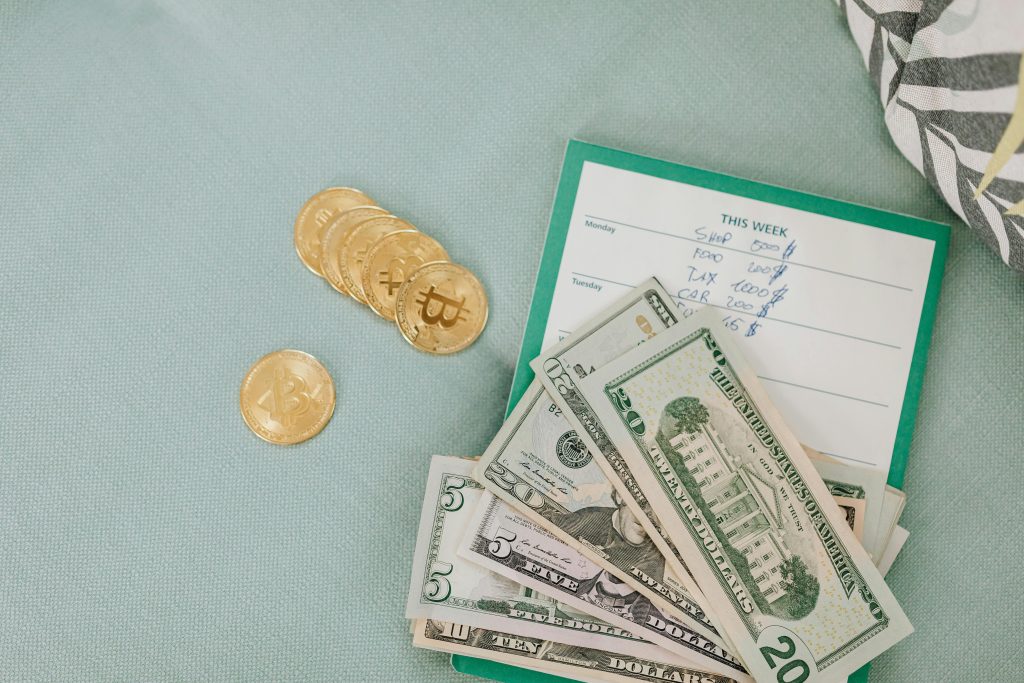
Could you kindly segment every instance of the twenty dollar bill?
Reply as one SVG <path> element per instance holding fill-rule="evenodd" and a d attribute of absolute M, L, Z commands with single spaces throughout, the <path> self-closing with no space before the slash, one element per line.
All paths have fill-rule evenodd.
<path fill-rule="evenodd" d="M 867 554 L 853 535 L 816 471 L 711 310 L 707 308 L 591 374 L 579 383 L 588 412 L 584 420 L 599 425 L 614 444 L 710 604 L 734 651 L 757 680 L 796 682 L 834 680 L 851 673 L 914 630 Z"/>

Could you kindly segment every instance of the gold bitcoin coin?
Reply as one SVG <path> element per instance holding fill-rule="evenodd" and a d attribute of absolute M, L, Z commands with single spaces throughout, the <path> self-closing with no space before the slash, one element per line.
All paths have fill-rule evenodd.
<path fill-rule="evenodd" d="M 343 239 L 338 254 L 339 272 L 349 295 L 365 305 L 366 301 L 362 288 L 362 263 L 370 249 L 381 238 L 394 232 L 405 230 L 417 230 L 410 223 L 392 216 L 384 216 L 369 219 L 355 226 Z"/>
<path fill-rule="evenodd" d="M 332 378 L 322 364 L 309 354 L 294 350 L 279 350 L 264 356 L 253 365 L 242 382 L 240 393 L 240 409 L 246 425 L 259 437 L 271 443 L 284 445 L 302 442 L 318 434 L 332 417 L 335 404 L 335 388 Z"/>
<path fill-rule="evenodd" d="M 360 223 L 374 217 L 390 215 L 386 210 L 376 206 L 363 206 L 350 209 L 335 216 L 326 226 L 322 241 L 320 266 L 323 274 L 333 288 L 343 294 L 349 294 L 341 276 L 338 258 L 342 242 L 350 230 Z"/>
<path fill-rule="evenodd" d="M 446 262 L 427 263 L 414 272 L 398 290 L 395 303 L 396 321 L 404 337 L 415 347 L 434 354 L 450 354 L 464 349 L 474 342 L 484 329 L 488 315 L 487 297 L 479 280 L 464 267 Z"/>
<path fill-rule="evenodd" d="M 418 268 L 428 262 L 447 261 L 448 255 L 444 248 L 432 238 L 418 231 L 399 231 L 383 237 L 369 250 L 362 264 L 362 289 L 368 305 L 378 314 L 385 318 L 393 321 L 395 317 L 395 300 L 399 288 Z"/>
<path fill-rule="evenodd" d="M 317 275 L 323 276 L 320 267 L 321 240 L 323 231 L 326 225 L 335 215 L 356 206 L 375 205 L 374 201 L 358 190 L 341 187 L 324 189 L 309 199 L 300 211 L 294 225 L 294 243 L 299 256 L 304 265 Z"/>

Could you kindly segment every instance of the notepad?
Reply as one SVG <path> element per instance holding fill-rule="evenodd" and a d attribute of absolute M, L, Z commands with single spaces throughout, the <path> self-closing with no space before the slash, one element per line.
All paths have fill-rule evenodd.
<path fill-rule="evenodd" d="M 509 402 L 513 407 L 534 376 L 528 364 L 544 348 L 572 333 L 575 327 L 651 275 L 658 277 L 685 314 L 706 306 L 717 310 L 722 328 L 736 339 L 784 418 L 803 443 L 832 457 L 882 469 L 893 487 L 902 484 L 948 246 L 949 226 L 572 140 L 568 145 Z M 505 679 L 518 670 L 489 667 L 472 658 L 452 657 L 457 670 Z M 864 670 L 853 678 L 867 680 Z"/>
<path fill-rule="evenodd" d="M 531 378 L 528 361 L 573 331 L 574 327 L 652 274 L 658 277 L 686 313 L 708 305 L 720 313 L 721 326 L 737 340 L 779 409 L 802 442 L 830 456 L 887 470 L 892 485 L 901 485 L 948 244 L 948 226 L 574 141 L 567 151 L 514 386 L 515 399 Z"/>

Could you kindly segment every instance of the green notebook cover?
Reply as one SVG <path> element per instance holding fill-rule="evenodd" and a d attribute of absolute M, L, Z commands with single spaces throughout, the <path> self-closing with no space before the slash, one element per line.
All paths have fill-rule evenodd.
<path fill-rule="evenodd" d="M 587 161 L 669 180 L 680 182 L 929 239 L 936 243 L 925 296 L 888 478 L 889 485 L 902 489 L 905 471 L 949 243 L 949 226 L 908 216 L 621 151 L 571 139 L 567 147 L 518 361 L 512 384 L 506 415 L 512 410 L 533 379 L 530 363 L 540 352 L 583 165 Z M 562 683 L 570 679 L 462 655 L 452 655 L 452 667 L 459 672 L 510 683 Z M 849 678 L 850 683 L 867 683 L 869 664 Z"/>

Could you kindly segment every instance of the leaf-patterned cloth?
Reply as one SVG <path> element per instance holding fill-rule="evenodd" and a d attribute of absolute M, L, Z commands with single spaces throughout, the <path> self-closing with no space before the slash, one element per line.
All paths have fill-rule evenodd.
<path fill-rule="evenodd" d="M 1019 0 L 837 0 L 884 106 L 886 126 L 899 149 L 929 181 L 953 209 L 1010 267 L 1024 272 L 1024 53 L 1024 3 Z"/>

